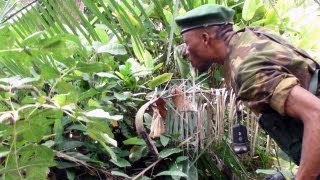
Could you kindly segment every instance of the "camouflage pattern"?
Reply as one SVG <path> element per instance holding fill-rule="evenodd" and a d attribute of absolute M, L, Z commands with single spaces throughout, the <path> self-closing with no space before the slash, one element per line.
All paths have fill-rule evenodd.
<path fill-rule="evenodd" d="M 260 28 L 256 28 L 246 28 L 242 31 L 235 34 L 230 41 L 228 60 L 225 62 L 226 74 L 231 75 L 227 80 L 228 84 L 231 85 L 237 94 L 238 99 L 242 100 L 243 102 L 257 114 L 270 106 L 284 116 L 284 105 L 290 91 L 295 85 L 299 85 L 308 90 L 310 80 L 313 73 L 316 68 L 316 64 L 310 59 L 302 56 L 292 49 L 270 39 L 262 33 L 257 32 L 263 32 L 272 33 Z M 282 39 L 281 39 L 284 43 L 288 43 Z"/>

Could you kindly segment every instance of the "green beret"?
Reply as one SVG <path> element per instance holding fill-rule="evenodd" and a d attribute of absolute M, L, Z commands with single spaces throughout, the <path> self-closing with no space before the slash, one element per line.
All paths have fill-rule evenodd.
<path fill-rule="evenodd" d="M 214 4 L 207 4 L 198 7 L 187 12 L 183 15 L 180 16 L 175 19 L 177 25 L 181 27 L 181 34 L 189 30 L 190 30 L 201 27 L 205 27 L 213 25 L 217 25 L 228 24 L 232 23 L 233 21 L 234 10 L 230 8 L 220 5 Z"/>

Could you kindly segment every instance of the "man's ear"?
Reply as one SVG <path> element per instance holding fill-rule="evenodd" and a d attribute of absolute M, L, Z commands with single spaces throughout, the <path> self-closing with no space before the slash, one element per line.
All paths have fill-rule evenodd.
<path fill-rule="evenodd" d="M 207 32 L 203 32 L 202 35 L 202 41 L 203 41 L 205 45 L 209 45 L 210 37 L 210 36 Z"/>

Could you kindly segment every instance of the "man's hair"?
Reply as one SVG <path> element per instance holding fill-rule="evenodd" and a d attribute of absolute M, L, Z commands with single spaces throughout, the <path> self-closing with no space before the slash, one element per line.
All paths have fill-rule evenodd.
<path fill-rule="evenodd" d="M 226 34 L 233 31 L 233 25 L 231 24 L 222 24 L 224 25 L 212 26 L 214 27 L 215 37 L 219 39 L 226 40 L 228 39 L 228 35 L 227 37 Z"/>

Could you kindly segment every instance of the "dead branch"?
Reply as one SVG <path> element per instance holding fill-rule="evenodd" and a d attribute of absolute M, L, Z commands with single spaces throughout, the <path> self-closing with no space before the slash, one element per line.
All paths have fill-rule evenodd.
<path fill-rule="evenodd" d="M 141 176 L 145 174 L 143 173 L 145 173 L 150 169 L 153 167 L 163 159 L 161 158 L 159 158 L 159 159 L 150 165 L 139 173 L 139 174 L 132 178 L 132 180 L 136 180 L 137 179 Z"/>
<path fill-rule="evenodd" d="M 15 86 L 10 86 L 0 85 L 0 90 L 3 91 L 8 91 L 8 92 L 16 90 L 31 90 L 35 92 L 37 96 L 41 96 L 41 94 L 39 90 L 35 87 L 31 85 L 27 85 Z"/>

